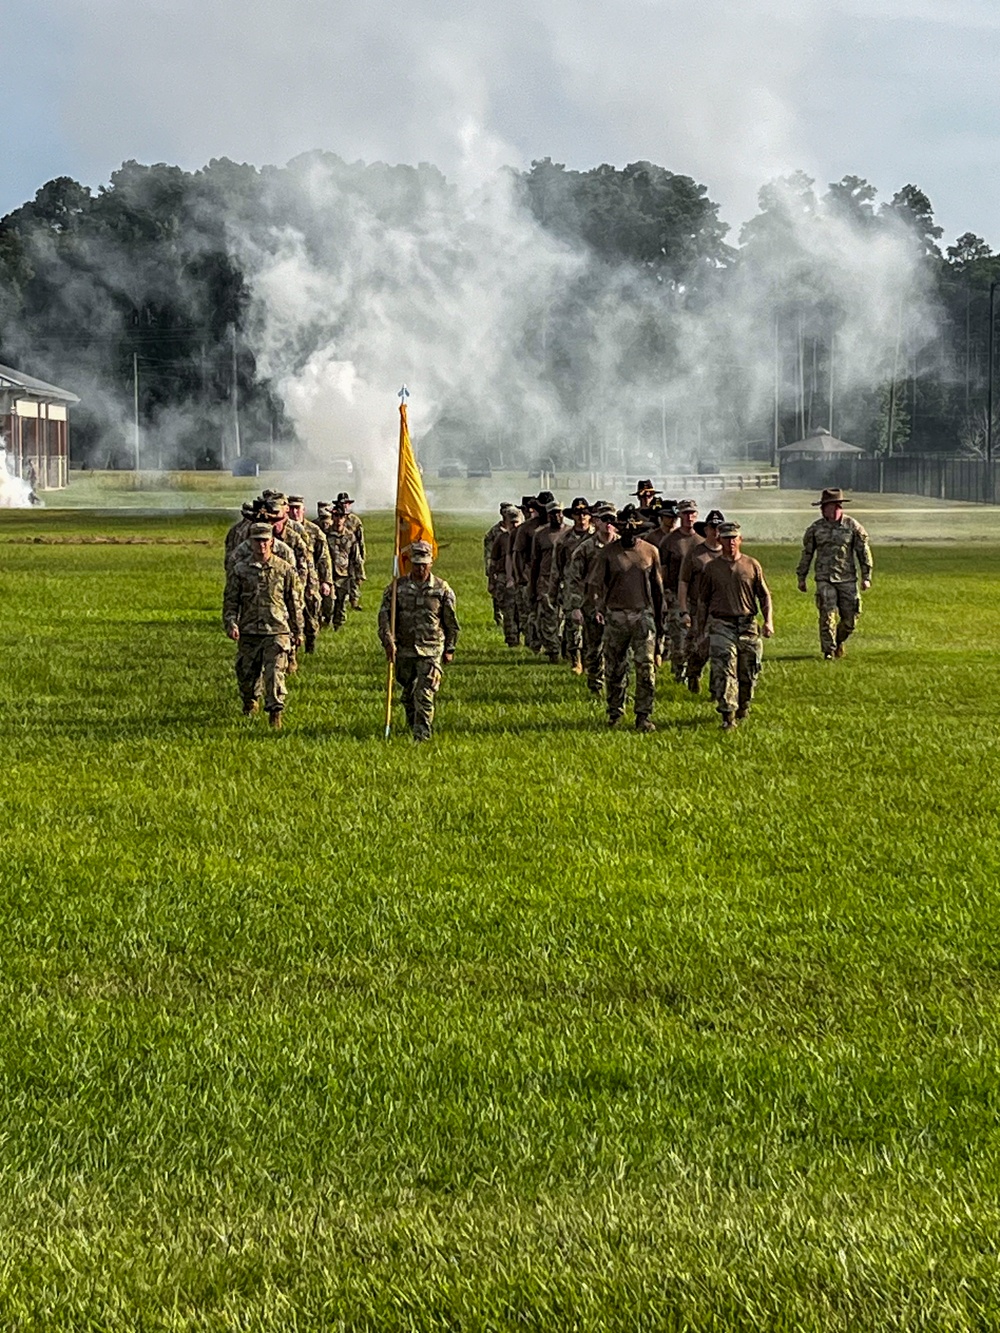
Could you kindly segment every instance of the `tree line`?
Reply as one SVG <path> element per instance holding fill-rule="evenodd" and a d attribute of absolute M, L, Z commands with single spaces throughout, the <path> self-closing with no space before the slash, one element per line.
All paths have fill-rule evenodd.
<path fill-rule="evenodd" d="M 553 394 L 567 421 L 593 406 L 593 384 L 611 385 L 635 439 L 655 445 L 651 453 L 770 455 L 771 449 L 823 427 L 872 451 L 982 452 L 986 433 L 990 287 L 1000 276 L 1000 257 L 971 232 L 946 247 L 924 192 L 909 184 L 880 205 L 873 185 L 852 175 L 821 190 L 802 172 L 762 187 L 756 214 L 732 237 L 705 185 L 649 162 L 576 171 L 545 158 L 508 177 L 514 197 L 545 239 L 585 258 L 559 287 L 525 306 L 516 352 Z M 314 152 L 277 169 L 215 160 L 199 171 L 127 162 L 96 192 L 67 177 L 56 178 L 0 221 L 0 361 L 78 392 L 83 400 L 74 415 L 73 458 L 90 466 L 130 466 L 130 429 L 136 410 L 148 444 L 143 466 L 228 466 L 237 452 L 263 454 L 295 440 L 278 388 L 261 370 L 263 331 L 254 299 L 254 256 L 291 228 L 320 264 L 326 251 L 348 255 L 359 209 L 417 237 L 444 215 L 460 217 L 455 189 L 436 168 L 344 162 L 332 154 Z M 579 462 L 579 429 L 560 428 L 545 443 L 560 465 Z M 332 311 L 321 334 L 349 342 L 354 334 L 346 311 Z M 318 333 L 307 321 L 295 333 L 300 364 Z M 472 432 L 458 392 L 442 415 Z M 540 447 L 515 433 L 508 452 L 521 462 Z M 326 206 L 318 212 L 313 191 L 318 168 L 327 184 Z"/>

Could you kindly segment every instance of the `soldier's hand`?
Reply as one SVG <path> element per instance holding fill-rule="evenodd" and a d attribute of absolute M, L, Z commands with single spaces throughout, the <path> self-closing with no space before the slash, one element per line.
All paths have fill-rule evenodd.
<path fill-rule="evenodd" d="M 332 584 L 323 581 L 320 585 L 320 589 L 322 596 L 327 597 L 331 596 L 332 592 Z"/>
<path fill-rule="evenodd" d="M 396 658 L 396 652 L 394 643 L 388 642 L 384 645 L 384 649 L 387 661 L 391 664 L 395 662 Z"/>
<path fill-rule="evenodd" d="M 229 638 L 234 641 L 238 641 L 240 636 L 238 625 L 234 624 L 226 631 Z"/>
<path fill-rule="evenodd" d="M 295 635 L 292 640 L 295 648 L 301 647 L 303 642 L 303 636 L 299 635 Z"/>
<path fill-rule="evenodd" d="M 574 609 L 571 613 L 571 619 L 573 623 L 578 625 L 583 624 L 584 619 L 583 614 L 581 609 Z"/>
<path fill-rule="evenodd" d="M 603 613 L 599 612 L 595 612 L 595 618 L 596 622 L 601 625 L 605 624 L 605 619 Z"/>
<path fill-rule="evenodd" d="M 773 622 L 769 621 L 765 621 L 762 627 L 762 635 L 766 640 L 774 636 L 774 629 Z"/>
<path fill-rule="evenodd" d="M 807 592 L 807 584 L 805 579 L 799 579 L 797 582 L 798 590 L 803 593 Z"/>
<path fill-rule="evenodd" d="M 871 585 L 871 579 L 867 580 L 862 580 L 861 585 L 862 591 L 866 591 L 870 589 Z"/>
<path fill-rule="evenodd" d="M 454 659 L 454 652 L 444 652 L 442 658 L 443 664 L 451 664 Z"/>

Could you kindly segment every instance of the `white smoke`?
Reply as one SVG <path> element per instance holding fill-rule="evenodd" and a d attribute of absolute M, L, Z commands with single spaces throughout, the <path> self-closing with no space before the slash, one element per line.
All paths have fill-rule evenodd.
<path fill-rule="evenodd" d="M 27 508 L 42 504 L 41 500 L 35 495 L 28 481 L 16 475 L 12 459 L 6 448 L 0 443 L 0 509 Z"/>

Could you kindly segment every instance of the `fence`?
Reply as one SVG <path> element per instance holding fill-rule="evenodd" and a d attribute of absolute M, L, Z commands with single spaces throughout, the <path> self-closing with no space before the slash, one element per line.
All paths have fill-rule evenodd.
<path fill-rule="evenodd" d="M 861 492 L 910 494 L 939 499 L 991 504 L 1000 503 L 1000 462 L 989 463 L 979 459 L 964 459 L 945 456 L 921 455 L 871 458 L 852 456 L 847 457 L 789 461 L 781 463 L 780 484 L 782 489 L 819 491 L 824 488 L 837 486 Z"/>
<path fill-rule="evenodd" d="M 662 495 L 677 499 L 725 491 L 773 489 L 779 486 L 778 470 L 764 469 L 756 472 L 737 473 L 727 472 L 666 475 L 652 478 L 653 484 Z M 637 480 L 635 474 L 605 473 L 561 473 L 543 473 L 537 480 L 538 489 L 548 489 L 559 492 L 576 490 L 591 497 L 600 495 L 617 496 L 633 493 Z"/>

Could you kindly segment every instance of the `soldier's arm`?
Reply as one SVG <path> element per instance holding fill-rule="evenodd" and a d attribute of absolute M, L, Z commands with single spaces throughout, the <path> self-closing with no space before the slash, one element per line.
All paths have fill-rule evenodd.
<path fill-rule="evenodd" d="M 233 637 L 233 630 L 236 629 L 239 612 L 240 600 L 240 593 L 239 580 L 233 565 L 228 570 L 224 592 L 222 615 L 224 628 L 227 634 Z"/>
<path fill-rule="evenodd" d="M 366 550 L 363 524 L 359 519 L 357 530 L 357 544 L 359 556 L 362 567 L 366 558 Z"/>
<path fill-rule="evenodd" d="M 679 575 L 677 596 L 678 608 L 682 615 L 689 615 L 687 598 L 693 566 L 690 555 L 684 558 Z"/>
<path fill-rule="evenodd" d="M 855 530 L 854 544 L 861 575 L 862 582 L 870 585 L 872 577 L 873 561 L 869 538 L 866 530 L 858 523 Z"/>
<path fill-rule="evenodd" d="M 771 637 L 774 631 L 773 620 L 773 611 L 771 593 L 765 581 L 762 570 L 758 564 L 755 591 L 764 622 L 762 631 L 765 638 Z"/>
<path fill-rule="evenodd" d="M 395 580 L 385 589 L 380 606 L 377 625 L 380 642 L 388 655 L 393 651 L 395 647 L 391 631 L 391 606 L 393 589 L 395 585 Z"/>
<path fill-rule="evenodd" d="M 450 659 L 454 653 L 460 627 L 457 619 L 455 594 L 449 585 L 441 598 L 441 622 L 445 638 L 443 651 L 445 658 Z"/>
<path fill-rule="evenodd" d="M 800 589 L 805 590 L 806 579 L 815 551 L 816 543 L 814 525 L 811 525 L 804 534 L 802 552 L 796 570 L 796 576 Z"/>
<path fill-rule="evenodd" d="M 327 584 L 331 583 L 333 578 L 332 564 L 329 546 L 324 533 L 315 541 L 314 560 L 320 581 Z"/>
<path fill-rule="evenodd" d="M 653 606 L 655 622 L 658 634 L 663 634 L 664 590 L 660 563 L 658 557 L 651 561 L 648 573 L 649 583 Z"/>
<path fill-rule="evenodd" d="M 568 560 L 565 575 L 565 605 L 567 610 L 572 611 L 581 610 L 583 605 L 585 573 L 585 558 L 582 546 L 578 546 Z"/>
<path fill-rule="evenodd" d="M 283 589 L 284 600 L 289 620 L 290 631 L 296 640 L 301 640 L 304 636 L 304 623 L 302 585 L 294 569 L 290 568 L 285 573 Z"/>

